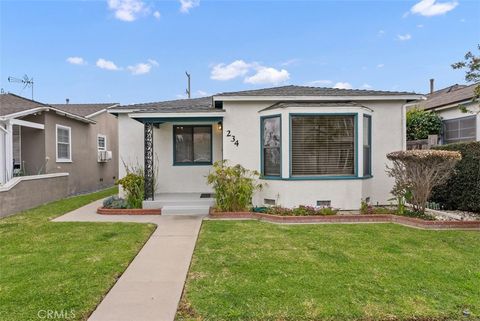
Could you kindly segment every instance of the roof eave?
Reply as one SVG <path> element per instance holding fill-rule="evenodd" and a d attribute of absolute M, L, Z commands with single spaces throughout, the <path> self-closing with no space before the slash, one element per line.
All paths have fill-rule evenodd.
<path fill-rule="evenodd" d="M 1 118 L 3 121 L 7 120 L 21 117 L 37 113 L 38 112 L 47 111 L 51 110 L 57 113 L 57 114 L 83 122 L 88 123 L 95 124 L 96 122 L 88 118 L 77 115 L 49 106 L 44 106 L 46 107 L 39 107 L 26 110 L 19 112 L 1 116 Z"/>
<path fill-rule="evenodd" d="M 408 94 L 404 95 L 398 94 L 400 95 L 390 95 L 348 96 L 241 96 L 243 95 L 237 96 L 213 96 L 214 101 L 333 101 L 331 100 L 340 101 L 370 101 L 393 100 L 404 100 L 408 101 L 421 99 L 425 96 L 418 94 Z"/>

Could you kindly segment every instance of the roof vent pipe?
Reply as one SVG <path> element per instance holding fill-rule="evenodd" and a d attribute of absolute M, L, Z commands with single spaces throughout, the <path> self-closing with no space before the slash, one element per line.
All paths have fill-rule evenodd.
<path fill-rule="evenodd" d="M 69 100 L 70 102 L 69 98 L 66 98 L 66 104 L 69 104 Z"/>
<path fill-rule="evenodd" d="M 430 94 L 434 92 L 434 81 L 436 81 L 432 78 L 431 80 L 430 78 Z"/>

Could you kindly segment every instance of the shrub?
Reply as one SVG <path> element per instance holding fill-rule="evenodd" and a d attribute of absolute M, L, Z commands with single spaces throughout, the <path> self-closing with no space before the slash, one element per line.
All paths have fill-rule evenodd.
<path fill-rule="evenodd" d="M 467 143 L 461 143 L 438 146 L 434 149 L 440 149 L 460 152 L 462 156 L 462 160 L 457 163 L 454 174 L 443 184 L 434 188 L 431 199 L 430 200 L 434 202 L 439 203 L 446 209 L 470 211 L 480 213 L 480 142 L 471 142 Z"/>
<path fill-rule="evenodd" d="M 429 135 L 439 135 L 441 131 L 442 127 L 442 121 L 440 116 L 436 113 L 419 109 L 412 109 L 407 112 L 406 120 L 407 132 L 407 139 L 412 140 L 427 139 Z"/>
<path fill-rule="evenodd" d="M 244 211 L 248 209 L 252 203 L 252 197 L 254 192 L 262 188 L 262 185 L 256 181 L 259 176 L 259 172 L 249 170 L 240 165 L 228 166 L 226 160 L 214 162 L 213 170 L 207 177 L 208 184 L 212 185 L 215 192 L 216 208 L 221 211 Z"/>
<path fill-rule="evenodd" d="M 127 173 L 127 175 L 121 179 L 116 182 L 121 185 L 124 190 L 126 194 L 126 199 L 129 208 L 142 208 L 142 204 L 144 197 L 144 173 L 142 167 L 131 167 L 125 166 Z"/>
<path fill-rule="evenodd" d="M 387 154 L 387 158 L 393 162 L 393 167 L 387 166 L 387 174 L 395 179 L 395 184 L 392 190 L 392 194 L 397 197 L 405 197 L 405 195 L 411 194 L 411 201 L 414 211 L 424 213 L 428 199 L 433 188 L 445 182 L 450 176 L 457 162 L 462 158 L 460 152 L 439 150 L 410 150 L 408 151 L 400 151 Z"/>
<path fill-rule="evenodd" d="M 273 206 L 266 209 L 266 213 L 274 215 L 285 216 L 306 216 L 329 215 L 334 215 L 339 211 L 329 207 L 318 208 L 311 206 L 307 206 L 301 205 L 292 209 L 286 208 L 279 206 Z"/>
<path fill-rule="evenodd" d="M 111 196 L 109 197 L 103 201 L 103 207 L 106 208 L 119 209 L 123 209 L 128 208 L 128 204 L 126 200 L 117 196 Z"/>

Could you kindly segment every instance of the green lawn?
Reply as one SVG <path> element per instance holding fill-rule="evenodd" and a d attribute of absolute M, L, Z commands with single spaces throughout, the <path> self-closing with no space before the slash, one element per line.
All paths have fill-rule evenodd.
<path fill-rule="evenodd" d="M 63 312 L 69 318 L 55 318 L 63 320 L 85 320 L 125 269 L 148 238 L 154 229 L 153 225 L 126 223 L 56 223 L 49 220 L 93 201 L 117 193 L 116 187 L 99 192 L 70 198 L 50 203 L 0 220 L 0 321 L 21 321 L 45 319 L 45 311 L 50 310 L 55 311 L 59 314 Z"/>
<path fill-rule="evenodd" d="M 204 221 L 194 255 L 183 299 L 176 320 L 421 320 L 478 320 L 480 313 L 480 233 L 473 231 L 426 231 L 390 224 L 324 225 L 278 225 L 253 221 Z M 469 318 L 462 315 L 464 310 L 470 311 Z"/>

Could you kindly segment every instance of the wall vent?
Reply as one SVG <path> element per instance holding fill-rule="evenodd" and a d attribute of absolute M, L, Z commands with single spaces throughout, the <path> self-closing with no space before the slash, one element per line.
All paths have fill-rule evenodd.
<path fill-rule="evenodd" d="M 317 200 L 316 204 L 317 204 L 318 207 L 331 207 L 331 200 Z"/>
<path fill-rule="evenodd" d="M 272 206 L 276 205 L 276 201 L 273 199 L 264 199 L 264 204 L 267 205 L 272 205 Z"/>

